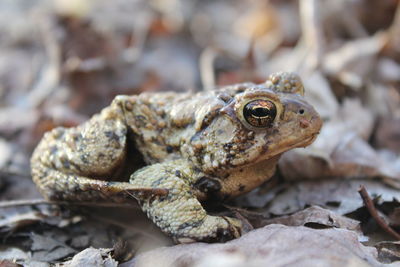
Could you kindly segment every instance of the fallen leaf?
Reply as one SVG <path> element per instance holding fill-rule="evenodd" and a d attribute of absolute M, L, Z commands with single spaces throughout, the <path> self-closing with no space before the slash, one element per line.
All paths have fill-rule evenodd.
<path fill-rule="evenodd" d="M 43 216 L 44 215 L 39 212 L 35 211 L 30 211 L 22 213 L 12 214 L 5 216 L 0 219 L 0 232 L 11 232 L 16 230 L 27 225 L 29 225 L 43 220 Z"/>
<path fill-rule="evenodd" d="M 48 262 L 54 262 L 52 261 L 60 260 L 68 256 L 72 255 L 77 251 L 72 248 L 66 244 L 68 236 L 64 235 L 59 231 L 55 233 L 46 233 L 43 235 L 33 233 L 30 238 L 33 242 L 31 248 L 33 253 L 32 258 L 36 260 Z"/>
<path fill-rule="evenodd" d="M 363 206 L 363 202 L 357 192 L 361 184 L 365 186 L 368 190 L 369 194 L 373 197 L 379 196 L 382 202 L 398 201 L 400 198 L 400 192 L 377 181 L 367 180 L 334 180 L 311 181 L 305 181 L 293 183 L 283 191 L 276 195 L 270 203 L 266 203 L 267 211 L 273 214 L 278 215 L 290 214 L 303 209 L 308 206 L 313 205 L 317 205 L 333 211 L 338 214 L 347 214 L 352 212 Z"/>
<path fill-rule="evenodd" d="M 15 263 L 11 261 L 5 260 L 0 260 L 0 267 L 22 267 L 22 265 Z"/>
<path fill-rule="evenodd" d="M 261 221 L 261 226 L 271 224 L 282 224 L 288 226 L 306 226 L 312 228 L 331 228 L 329 227 L 338 228 L 343 228 L 349 230 L 355 231 L 361 233 L 360 222 L 340 215 L 328 210 L 317 206 L 313 206 L 289 215 Z M 255 225 L 254 224 L 255 228 L 260 226 Z"/>
<path fill-rule="evenodd" d="M 326 73 L 339 79 L 343 83 L 355 89 L 362 87 L 362 77 L 365 77 L 371 70 L 372 66 L 371 62 L 374 62 L 377 55 L 381 50 L 387 41 L 387 35 L 380 32 L 374 35 L 364 38 L 356 39 L 345 43 L 337 49 L 330 51 L 324 56 L 323 65 L 322 67 Z"/>
<path fill-rule="evenodd" d="M 383 266 L 376 259 L 377 253 L 375 248 L 363 246 L 358 240 L 358 235 L 354 232 L 342 229 L 328 229 L 316 230 L 301 226 L 297 227 L 290 227 L 274 224 L 252 231 L 238 239 L 222 244 L 213 244 L 197 243 L 157 249 L 138 255 L 133 261 L 119 265 L 122 267 L 135 266 L 135 267 L 146 266 L 222 266 L 286 266 L 290 265 L 303 266 Z"/>
<path fill-rule="evenodd" d="M 374 144 L 379 148 L 385 148 L 393 151 L 400 154 L 400 118 L 383 118 L 376 121 L 378 123 L 374 138 Z"/>
<path fill-rule="evenodd" d="M 326 77 L 319 71 L 313 71 L 311 74 L 305 73 L 302 76 L 304 84 L 305 90 L 305 96 L 307 100 L 313 105 L 318 112 L 322 118 L 330 118 L 337 114 L 339 108 L 339 104 L 337 100 L 332 92 L 331 86 L 328 81 Z"/>
<path fill-rule="evenodd" d="M 0 262 L 4 261 L 7 262 L 11 262 L 18 265 L 15 266 L 23 266 L 42 267 L 47 267 L 51 266 L 48 263 L 44 262 L 37 261 L 32 259 L 30 254 L 21 250 L 21 249 L 13 247 L 9 247 L 5 249 L 0 249 Z M 2 266 L 1 263 L 0 266 Z"/>
<path fill-rule="evenodd" d="M 381 262 L 386 263 L 391 263 L 395 261 L 400 261 L 400 241 L 394 241 L 392 242 L 386 241 L 384 242 L 380 242 L 375 245 L 378 251 L 378 258 Z"/>
<path fill-rule="evenodd" d="M 87 266 L 100 267 L 118 267 L 118 262 L 114 260 L 111 256 L 111 249 L 97 249 L 90 247 L 80 252 L 73 257 L 71 261 L 64 262 L 62 266 L 69 267 Z"/>

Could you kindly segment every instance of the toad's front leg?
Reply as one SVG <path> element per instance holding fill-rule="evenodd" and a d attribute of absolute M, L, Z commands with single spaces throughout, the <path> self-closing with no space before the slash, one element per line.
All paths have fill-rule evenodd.
<path fill-rule="evenodd" d="M 140 201 L 142 208 L 153 222 L 177 242 L 181 243 L 185 243 L 197 241 L 215 242 L 216 241 L 223 242 L 240 236 L 242 231 L 242 223 L 238 220 L 233 218 L 222 216 L 214 216 L 208 215 L 195 195 L 191 186 L 193 172 L 189 171 L 193 168 L 183 160 L 179 160 L 159 164 L 155 164 L 141 169 L 134 173 L 131 177 L 130 183 L 139 187 L 167 188 L 169 192 L 167 196 L 149 198 Z"/>

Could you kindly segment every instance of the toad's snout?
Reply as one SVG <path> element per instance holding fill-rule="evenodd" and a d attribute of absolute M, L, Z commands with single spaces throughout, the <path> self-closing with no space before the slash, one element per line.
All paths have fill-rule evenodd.
<path fill-rule="evenodd" d="M 314 112 L 316 113 L 310 116 L 300 116 L 299 121 L 299 127 L 303 129 L 305 129 L 311 133 L 313 133 L 318 134 L 321 128 L 323 123 L 322 120 L 318 114 L 318 113 Z"/>
<path fill-rule="evenodd" d="M 298 128 L 303 130 L 310 134 L 318 134 L 322 126 L 322 120 L 317 112 L 312 106 L 302 99 L 291 99 L 285 103 L 286 115 L 292 118 L 286 118 L 287 121 L 298 121 Z"/>

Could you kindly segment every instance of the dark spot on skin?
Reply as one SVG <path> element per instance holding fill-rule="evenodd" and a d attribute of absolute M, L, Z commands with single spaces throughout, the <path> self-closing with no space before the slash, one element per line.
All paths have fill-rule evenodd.
<path fill-rule="evenodd" d="M 50 152 L 52 155 L 56 154 L 58 150 L 57 146 L 51 146 L 50 148 Z"/>
<path fill-rule="evenodd" d="M 53 189 L 53 191 L 49 190 L 47 193 L 47 197 L 51 200 L 58 200 L 63 199 L 62 193 L 58 191 L 54 191 Z"/>
<path fill-rule="evenodd" d="M 80 164 L 77 164 L 73 162 L 69 162 L 69 164 L 73 166 L 76 170 L 81 171 L 81 169 L 79 165 Z"/>
<path fill-rule="evenodd" d="M 193 169 L 194 173 L 197 173 L 195 174 L 202 172 L 202 170 L 195 166 Z"/>
<path fill-rule="evenodd" d="M 191 137 L 190 142 L 192 142 L 196 141 L 200 139 L 201 132 L 199 131 L 200 132 L 196 132 L 196 134 L 195 134 Z"/>
<path fill-rule="evenodd" d="M 158 139 L 154 137 L 151 139 L 152 143 L 153 143 L 160 146 L 163 145 L 160 141 L 159 139 L 158 141 Z"/>
<path fill-rule="evenodd" d="M 226 103 L 229 102 L 232 98 L 229 94 L 225 93 L 220 93 L 222 94 L 217 95 L 217 99 L 218 98 L 224 102 Z"/>
<path fill-rule="evenodd" d="M 243 169 L 240 169 L 239 172 L 242 173 L 243 171 Z"/>
<path fill-rule="evenodd" d="M 167 144 L 166 149 L 167 153 L 172 153 L 174 149 L 173 148 L 172 146 L 168 145 Z"/>
<path fill-rule="evenodd" d="M 227 155 L 226 153 L 226 157 L 228 161 L 233 160 L 231 159 L 235 158 L 235 155 L 232 155 L 228 153 Z"/>
<path fill-rule="evenodd" d="M 179 226 L 177 230 L 178 231 L 180 231 L 184 229 L 189 227 L 194 228 L 198 227 L 203 224 L 204 220 L 203 218 L 203 220 L 188 222 L 186 222 L 180 225 Z"/>
<path fill-rule="evenodd" d="M 238 192 L 243 192 L 245 188 L 245 186 L 241 184 L 240 183 L 238 190 L 240 191 Z"/>
<path fill-rule="evenodd" d="M 202 121 L 200 128 L 201 129 L 202 129 L 206 128 L 219 113 L 220 109 L 214 109 L 216 110 L 212 110 L 207 114 L 206 114 Z"/>
<path fill-rule="evenodd" d="M 99 154 L 98 152 L 97 159 L 99 159 L 104 158 L 106 155 L 104 153 L 100 152 Z"/>
<path fill-rule="evenodd" d="M 219 181 L 215 179 L 205 177 L 201 177 L 200 179 L 195 182 L 194 187 L 198 189 L 200 191 L 206 193 L 213 193 L 217 192 L 221 190 L 221 185 Z"/>
<path fill-rule="evenodd" d="M 71 165 L 70 162 L 66 159 L 61 159 L 61 162 L 64 168 L 69 169 Z"/>
<path fill-rule="evenodd" d="M 135 118 L 136 123 L 138 126 L 139 127 L 144 127 L 146 124 L 146 117 L 145 117 L 142 115 L 136 115 Z"/>
<path fill-rule="evenodd" d="M 217 242 L 222 242 L 222 243 L 226 242 L 235 238 L 232 232 L 228 229 L 218 228 L 216 232 L 216 236 L 212 237 L 209 236 L 201 239 L 202 240 L 197 240 L 199 241 L 208 242 L 206 243 Z"/>
<path fill-rule="evenodd" d="M 229 177 L 229 174 L 224 174 L 220 176 L 221 178 L 225 179 Z"/>
<path fill-rule="evenodd" d="M 226 150 L 230 150 L 231 149 L 233 144 L 231 143 L 227 143 L 223 145 L 223 148 Z"/>
<path fill-rule="evenodd" d="M 89 164 L 89 162 L 86 155 L 84 154 L 83 153 L 80 157 L 81 161 L 86 164 Z"/>
<path fill-rule="evenodd" d="M 217 239 L 219 242 L 223 242 L 223 243 L 233 239 L 234 237 L 233 233 L 227 229 L 218 229 L 217 232 Z"/>
<path fill-rule="evenodd" d="M 159 199 L 159 202 L 170 201 L 173 195 L 171 194 L 169 194 L 165 196 L 161 196 Z"/>
<path fill-rule="evenodd" d="M 111 141 L 114 141 L 119 142 L 120 140 L 120 136 L 119 136 L 113 131 L 105 131 L 104 133 L 107 138 Z"/>
<path fill-rule="evenodd" d="M 180 179 L 181 177 L 181 172 L 178 170 L 175 171 L 175 176 L 179 177 Z"/>
<path fill-rule="evenodd" d="M 267 140 L 265 144 L 262 146 L 262 150 L 265 152 L 269 150 L 269 146 L 271 142 L 270 140 Z"/>
<path fill-rule="evenodd" d="M 83 139 L 82 138 L 81 134 L 74 134 L 73 137 L 74 142 L 77 142 L 81 140 L 79 139 Z"/>
<path fill-rule="evenodd" d="M 163 181 L 167 178 L 166 177 L 163 177 L 159 178 L 153 182 L 152 181 L 151 187 L 158 187 L 162 182 Z"/>
<path fill-rule="evenodd" d="M 218 135 L 222 135 L 224 132 L 224 130 L 222 129 L 218 129 L 217 132 Z"/>
<path fill-rule="evenodd" d="M 57 169 L 54 162 L 52 160 L 50 163 L 52 169 Z"/>

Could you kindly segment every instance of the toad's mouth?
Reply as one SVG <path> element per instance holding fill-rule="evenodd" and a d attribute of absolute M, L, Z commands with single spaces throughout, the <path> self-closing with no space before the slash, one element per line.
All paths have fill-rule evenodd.
<path fill-rule="evenodd" d="M 284 145 L 282 149 L 279 149 L 273 152 L 269 153 L 267 158 L 260 157 L 260 158 L 255 161 L 258 162 L 263 160 L 267 160 L 275 157 L 283 153 L 292 149 L 297 148 L 306 147 L 313 143 L 317 137 L 319 133 L 319 131 L 314 133 L 311 136 L 305 139 L 303 139 L 299 141 L 292 142 Z"/>

